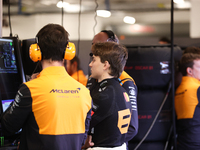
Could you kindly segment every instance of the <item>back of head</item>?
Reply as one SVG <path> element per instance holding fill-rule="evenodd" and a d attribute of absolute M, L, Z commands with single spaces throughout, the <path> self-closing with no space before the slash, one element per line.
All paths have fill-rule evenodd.
<path fill-rule="evenodd" d="M 183 76 L 187 76 L 187 69 L 188 67 L 193 68 L 194 62 L 194 60 L 200 60 L 200 55 L 199 54 L 191 53 L 186 53 L 182 55 L 180 62 L 180 70 Z"/>
<path fill-rule="evenodd" d="M 119 40 L 117 36 L 115 35 L 113 31 L 109 30 L 102 30 L 102 31 L 95 35 L 93 39 L 93 43 L 92 44 L 99 42 L 109 42 L 109 41 L 118 43 L 119 45 Z"/>
<path fill-rule="evenodd" d="M 196 54 L 200 54 L 200 48 L 192 46 L 193 47 L 188 47 L 184 50 L 183 54 L 190 53 Z"/>
<path fill-rule="evenodd" d="M 159 39 L 159 43 L 162 44 L 170 44 L 172 42 L 166 37 L 162 37 Z"/>
<path fill-rule="evenodd" d="M 126 63 L 128 56 L 128 52 L 126 48 L 120 44 L 118 44 L 114 42 L 104 42 L 106 43 L 99 42 L 101 43 L 97 43 L 93 44 L 91 51 L 95 56 L 99 56 L 101 60 L 102 64 L 103 63 L 106 61 L 108 61 L 110 65 L 110 75 L 111 75 L 118 78 L 122 72 Z"/>
<path fill-rule="evenodd" d="M 49 24 L 45 26 L 37 33 L 36 37 L 38 38 L 38 44 L 41 50 L 42 54 L 42 59 L 50 59 L 53 61 L 62 61 L 63 59 L 65 50 L 68 43 L 69 37 L 68 39 L 69 34 L 68 33 L 61 25 L 55 24 Z"/>

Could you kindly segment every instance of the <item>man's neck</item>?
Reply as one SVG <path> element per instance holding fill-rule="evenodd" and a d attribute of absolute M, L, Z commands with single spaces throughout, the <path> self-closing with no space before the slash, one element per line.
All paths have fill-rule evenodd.
<path fill-rule="evenodd" d="M 64 66 L 63 61 L 58 61 L 46 60 L 42 60 L 41 64 L 42 62 L 42 68 L 44 69 L 48 67 L 55 66 Z"/>

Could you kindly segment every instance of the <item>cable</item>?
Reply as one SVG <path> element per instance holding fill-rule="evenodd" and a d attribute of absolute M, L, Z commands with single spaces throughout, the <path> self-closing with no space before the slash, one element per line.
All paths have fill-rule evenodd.
<path fill-rule="evenodd" d="M 80 24 L 81 20 L 80 22 L 81 14 L 82 0 L 80 0 L 79 3 L 80 7 L 78 17 L 78 38 L 77 51 L 77 57 L 79 55 L 79 51 L 80 39 Z"/>
<path fill-rule="evenodd" d="M 39 63 L 38 61 L 34 69 L 31 74 L 31 75 L 27 75 L 25 76 L 26 80 L 27 81 L 28 81 L 35 78 L 36 77 L 35 71 L 39 68 L 41 71 L 42 69 L 40 60 Z M 35 76 L 32 75 L 34 75 L 35 73 Z M 38 72 L 37 74 L 39 74 Z"/>
<path fill-rule="evenodd" d="M 10 0 L 8 0 L 8 14 L 9 20 L 10 32 L 10 37 L 12 37 L 12 29 L 11 25 L 10 12 Z"/>
<path fill-rule="evenodd" d="M 167 149 L 169 142 L 172 131 L 173 127 L 173 125 L 172 125 L 169 132 L 167 140 L 165 146 L 164 150 L 168 150 Z"/>
<path fill-rule="evenodd" d="M 175 77 L 174 73 L 175 75 L 174 62 L 174 29 L 173 31 L 174 25 L 174 4 L 173 0 L 171 0 L 171 25 L 170 23 L 171 27 L 170 25 L 171 29 L 171 69 L 172 67 L 171 71 L 172 69 L 171 76 L 173 85 L 172 88 L 172 120 L 173 128 L 174 144 L 174 149 L 177 150 L 176 133 L 176 125 L 175 120 L 176 122 L 175 113 L 174 99 L 175 95 L 175 89 L 174 84 L 175 78 L 173 77 Z"/>
<path fill-rule="evenodd" d="M 38 61 L 32 73 L 32 76 L 35 72 L 37 68 L 38 69 L 39 66 L 41 70 L 41 63 L 42 62 Z"/>
<path fill-rule="evenodd" d="M 79 56 L 79 52 L 80 40 L 80 27 L 81 23 L 80 25 L 81 20 L 80 22 L 81 14 L 82 0 L 80 0 L 79 2 L 80 10 L 79 8 L 78 21 L 78 35 L 77 48 L 77 52 L 76 50 L 77 58 Z M 79 82 L 79 74 L 77 71 L 77 79 Z"/>
<path fill-rule="evenodd" d="M 98 5 L 97 0 L 95 0 L 96 7 L 95 8 L 95 14 L 94 19 L 95 23 L 93 27 L 93 33 L 95 37 L 95 30 L 97 23 L 96 16 L 97 18 L 97 11 Z"/>
<path fill-rule="evenodd" d="M 63 27 L 63 23 L 64 11 L 63 4 L 63 0 L 62 0 L 62 4 L 61 13 L 61 24 Z"/>
<path fill-rule="evenodd" d="M 163 106 L 165 103 L 168 97 L 169 91 L 170 93 L 171 85 L 172 84 L 170 81 L 167 92 L 161 105 L 152 123 L 150 127 L 147 132 L 143 138 L 139 143 L 134 149 L 135 150 L 139 149 L 138 148 L 146 138 L 150 132 L 154 125 L 158 117 L 158 116 L 160 113 L 163 107 Z"/>

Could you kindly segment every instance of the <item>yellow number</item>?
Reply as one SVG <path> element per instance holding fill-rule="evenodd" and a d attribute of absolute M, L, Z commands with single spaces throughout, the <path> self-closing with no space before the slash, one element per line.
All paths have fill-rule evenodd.
<path fill-rule="evenodd" d="M 118 127 L 121 133 L 122 134 L 127 133 L 130 122 L 131 117 L 130 110 L 129 109 L 125 109 L 125 110 L 118 111 Z M 126 118 L 123 117 L 127 116 L 126 117 Z M 124 126 L 124 127 L 121 126 L 125 125 Z M 126 125 L 128 126 L 125 126 Z"/>

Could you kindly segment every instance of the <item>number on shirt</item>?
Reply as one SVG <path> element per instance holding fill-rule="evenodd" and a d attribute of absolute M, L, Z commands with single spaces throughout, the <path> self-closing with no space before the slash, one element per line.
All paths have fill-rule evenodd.
<path fill-rule="evenodd" d="M 129 109 L 125 109 L 125 110 L 118 111 L 118 127 L 121 133 L 122 134 L 127 133 L 130 122 L 131 116 L 130 110 Z"/>

